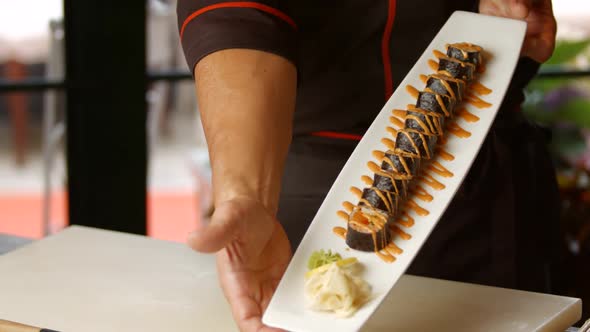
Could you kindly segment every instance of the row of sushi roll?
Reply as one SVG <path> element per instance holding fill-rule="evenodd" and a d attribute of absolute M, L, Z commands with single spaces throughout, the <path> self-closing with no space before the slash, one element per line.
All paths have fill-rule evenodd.
<path fill-rule="evenodd" d="M 392 237 L 390 226 L 400 215 L 403 204 L 407 199 L 412 179 L 416 177 L 425 161 L 434 158 L 436 145 L 445 133 L 445 123 L 453 118 L 456 107 L 464 97 L 466 86 L 474 80 L 479 66 L 482 66 L 482 47 L 467 43 L 447 44 L 447 53 L 439 55 L 438 68 L 435 74 L 427 76 L 425 89 L 419 92 L 415 106 L 407 108 L 403 129 L 397 131 L 394 148 L 385 152 L 381 161 L 380 169 L 374 172 L 372 185 L 363 189 L 361 198 L 348 217 L 346 236 L 346 243 L 350 248 L 363 251 L 380 251 L 390 243 Z"/>

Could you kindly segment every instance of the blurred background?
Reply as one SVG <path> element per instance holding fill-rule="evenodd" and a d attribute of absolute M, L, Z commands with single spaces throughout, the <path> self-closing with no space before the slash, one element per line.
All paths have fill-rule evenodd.
<path fill-rule="evenodd" d="M 99 7 L 72 0 L 0 0 L 0 234 L 18 236 L 11 241 L 25 241 L 49 235 L 71 223 L 83 224 L 143 234 L 170 241 L 184 241 L 186 236 L 208 205 L 208 160 L 191 80 L 178 41 L 174 1 L 145 0 L 120 3 L 107 0 Z M 590 2 L 586 0 L 554 0 L 554 9 L 558 22 L 558 43 L 555 53 L 529 87 L 524 108 L 529 117 L 551 129 L 553 136 L 551 148 L 557 169 L 563 202 L 562 235 L 566 243 L 560 293 L 580 297 L 590 304 L 590 145 Z M 91 180 L 84 174 L 105 174 Z"/>

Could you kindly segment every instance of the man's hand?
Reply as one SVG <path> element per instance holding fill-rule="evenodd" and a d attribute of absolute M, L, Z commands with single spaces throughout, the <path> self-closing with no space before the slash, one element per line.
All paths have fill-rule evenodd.
<path fill-rule="evenodd" d="M 190 246 L 200 252 L 217 252 L 217 266 L 223 291 L 231 306 L 234 317 L 241 331 L 279 331 L 262 325 L 261 318 L 291 258 L 290 244 L 282 227 L 269 213 L 262 204 L 249 198 L 238 198 L 218 204 L 209 224 L 200 226 L 198 230 L 191 234 L 189 241 Z"/>
<path fill-rule="evenodd" d="M 483 14 L 519 19 L 526 21 L 528 25 L 525 39 L 521 54 L 541 63 L 547 61 L 551 56 L 555 47 L 556 29 L 556 22 L 553 13 L 551 0 L 480 0 L 479 8 L 479 12 Z"/>
<path fill-rule="evenodd" d="M 190 236 L 189 243 L 194 250 L 210 253 L 217 252 L 218 277 L 225 296 L 231 306 L 234 318 L 240 329 L 248 332 L 273 331 L 261 323 L 262 316 L 291 258 L 290 244 L 282 227 L 274 217 L 278 208 L 278 199 L 284 165 L 291 138 L 296 89 L 296 68 L 291 62 L 274 54 L 248 49 L 226 49 L 209 54 L 198 63 L 195 69 L 197 96 L 201 118 L 208 144 L 212 170 L 213 191 L 215 210 L 208 225 L 202 225 Z"/>

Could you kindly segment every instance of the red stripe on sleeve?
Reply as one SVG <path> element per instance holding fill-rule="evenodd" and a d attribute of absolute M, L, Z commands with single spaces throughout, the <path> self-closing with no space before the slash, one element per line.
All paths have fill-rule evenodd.
<path fill-rule="evenodd" d="M 293 19 L 281 11 L 275 8 L 262 4 L 255 2 L 244 2 L 241 1 L 237 2 L 229 2 L 216 4 L 204 7 L 194 12 L 185 19 L 181 27 L 180 34 L 180 38 L 182 39 L 186 27 L 189 23 L 200 15 L 207 12 L 217 9 L 224 8 L 251 8 L 260 10 L 275 16 L 281 19 L 287 23 L 295 29 L 297 29 L 297 25 Z"/>
<path fill-rule="evenodd" d="M 385 93 L 385 99 L 388 100 L 393 93 L 393 81 L 391 71 L 391 63 L 389 46 L 391 38 L 391 34 L 396 13 L 396 0 L 389 0 L 388 9 L 388 16 L 382 39 L 382 56 L 384 73 Z"/>
<path fill-rule="evenodd" d="M 338 132 L 326 131 L 319 131 L 317 132 L 313 132 L 309 135 L 314 136 L 315 136 L 331 138 L 339 139 L 352 140 L 360 141 L 361 140 L 363 136 L 361 135 L 351 134 Z"/>

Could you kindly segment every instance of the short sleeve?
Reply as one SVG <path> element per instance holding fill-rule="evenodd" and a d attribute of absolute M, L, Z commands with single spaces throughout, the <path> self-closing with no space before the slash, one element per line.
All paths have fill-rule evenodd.
<path fill-rule="evenodd" d="M 177 11 L 180 38 L 187 63 L 193 74 L 195 65 L 205 56 L 220 50 L 233 48 L 254 49 L 269 52 L 284 57 L 296 65 L 296 40 L 297 26 L 294 20 L 283 10 L 278 5 L 279 0 L 271 1 L 224 1 L 202 0 L 178 0 Z"/>

